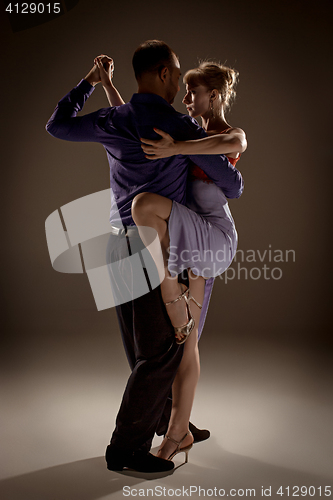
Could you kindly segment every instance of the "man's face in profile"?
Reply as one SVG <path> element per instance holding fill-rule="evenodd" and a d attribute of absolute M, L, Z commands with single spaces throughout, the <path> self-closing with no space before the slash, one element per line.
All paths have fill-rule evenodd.
<path fill-rule="evenodd" d="M 176 95 L 180 89 L 179 84 L 179 79 L 181 74 L 179 61 L 175 54 L 173 54 L 173 59 L 172 64 L 168 67 L 169 71 L 167 89 L 167 95 L 166 99 L 169 104 L 172 104 Z"/>

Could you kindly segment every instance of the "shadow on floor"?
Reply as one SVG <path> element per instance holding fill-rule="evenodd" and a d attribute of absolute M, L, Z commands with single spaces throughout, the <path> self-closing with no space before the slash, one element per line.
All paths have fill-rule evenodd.
<path fill-rule="evenodd" d="M 332 484 L 330 479 L 316 475 L 272 465 L 251 458 L 233 454 L 222 449 L 215 443 L 211 441 L 209 457 L 203 457 L 201 453 L 193 454 L 192 461 L 183 467 L 178 468 L 172 476 L 162 477 L 156 474 L 144 475 L 129 472 L 123 473 L 110 472 L 106 468 L 104 457 L 98 457 L 60 465 L 10 478 L 0 481 L 0 498 L 7 500 L 94 500 L 101 499 L 105 500 L 115 494 L 113 498 L 123 498 L 123 486 L 139 489 L 154 488 L 157 484 L 169 488 L 188 488 L 197 486 L 206 489 L 217 487 L 217 489 L 224 488 L 227 494 L 231 488 L 240 489 L 255 488 L 255 496 L 262 497 L 261 487 L 267 488 L 272 487 L 270 498 L 283 498 L 275 493 L 280 485 L 284 488 L 289 486 L 291 496 L 293 485 L 313 486 L 316 490 L 315 499 L 324 496 L 325 486 Z M 198 493 L 193 492 L 191 498 L 199 498 Z M 156 483 L 149 481 L 147 484 L 147 479 L 155 479 Z M 322 487 L 322 493 L 320 496 L 318 487 Z M 288 496 L 285 488 L 283 496 Z"/>

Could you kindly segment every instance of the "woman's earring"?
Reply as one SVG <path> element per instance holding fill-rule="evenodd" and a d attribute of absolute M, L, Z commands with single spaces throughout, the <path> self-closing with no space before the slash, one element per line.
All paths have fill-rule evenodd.
<path fill-rule="evenodd" d="M 214 109 L 213 100 L 211 100 L 210 103 L 210 109 L 212 117 L 213 119 L 214 117 Z"/>

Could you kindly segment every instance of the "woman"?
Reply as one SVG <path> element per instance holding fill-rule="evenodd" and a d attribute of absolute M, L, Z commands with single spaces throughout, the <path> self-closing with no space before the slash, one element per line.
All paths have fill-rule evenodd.
<path fill-rule="evenodd" d="M 193 442 L 193 437 L 189 431 L 189 420 L 200 371 L 198 344 L 198 329 L 201 305 L 204 297 L 205 279 L 214 277 L 224 272 L 230 264 L 236 251 L 237 243 L 237 233 L 224 193 L 195 165 L 190 172 L 187 195 L 188 201 L 186 207 L 154 193 L 141 193 L 134 198 L 132 206 L 132 216 L 137 226 L 151 226 L 158 232 L 164 260 L 165 278 L 161 284 L 162 297 L 166 305 L 168 314 L 175 329 L 176 343 L 185 343 L 183 357 L 172 388 L 172 411 L 166 436 L 158 451 L 158 456 L 171 460 L 175 454 L 181 451 L 188 452 Z M 244 131 L 238 128 L 232 128 L 225 119 L 225 113 L 235 95 L 235 86 L 238 74 L 230 68 L 212 62 L 202 62 L 199 67 L 185 73 L 186 94 L 183 100 L 191 117 L 201 116 L 202 126 L 210 137 L 194 141 L 177 142 L 161 130 L 154 130 L 163 137 L 158 142 L 142 138 L 142 147 L 148 158 L 153 160 L 178 154 L 225 154 L 234 165 L 247 145 Z M 101 80 L 111 105 L 120 105 L 124 102 L 112 83 L 113 69 L 113 60 L 104 56 L 100 56 L 94 60 L 100 70 Z M 184 269 L 188 269 L 189 289 L 178 283 L 178 276 Z M 178 252 L 170 252 L 175 247 Z"/>

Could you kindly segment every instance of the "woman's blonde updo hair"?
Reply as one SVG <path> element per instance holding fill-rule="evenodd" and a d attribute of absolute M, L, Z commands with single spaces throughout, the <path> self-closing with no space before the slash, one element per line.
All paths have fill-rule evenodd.
<path fill-rule="evenodd" d="M 236 95 L 235 87 L 238 79 L 238 72 L 233 69 L 218 63 L 211 61 L 204 61 L 199 64 L 199 66 L 186 72 L 183 79 L 184 83 L 193 86 L 203 85 L 210 91 L 214 89 L 218 90 L 221 100 L 221 104 L 225 112 L 229 108 Z"/>

